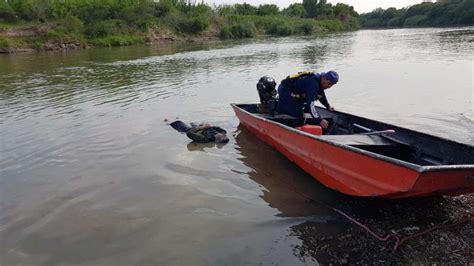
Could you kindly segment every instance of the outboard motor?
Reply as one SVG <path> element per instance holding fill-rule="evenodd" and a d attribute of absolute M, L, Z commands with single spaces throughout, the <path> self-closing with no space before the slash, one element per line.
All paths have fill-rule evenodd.
<path fill-rule="evenodd" d="M 267 104 L 271 100 L 275 100 L 276 98 L 276 89 L 275 91 L 276 84 L 275 80 L 270 77 L 265 76 L 261 77 L 257 84 L 257 88 L 259 95 L 261 104 Z"/>
<path fill-rule="evenodd" d="M 260 100 L 260 104 L 258 106 L 258 111 L 261 113 L 269 113 L 273 115 L 275 108 L 277 96 L 277 92 L 275 88 L 276 87 L 276 83 L 274 79 L 270 77 L 266 76 L 262 76 L 256 85 Z"/>

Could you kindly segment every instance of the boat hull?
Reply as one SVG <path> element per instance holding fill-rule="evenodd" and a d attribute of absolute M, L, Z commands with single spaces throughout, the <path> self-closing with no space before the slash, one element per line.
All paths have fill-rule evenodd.
<path fill-rule="evenodd" d="M 262 140 L 276 149 L 324 185 L 342 193 L 354 196 L 394 198 L 417 197 L 437 194 L 446 195 L 456 195 L 474 192 L 474 181 L 470 179 L 474 176 L 474 170 L 470 168 L 455 168 L 439 171 L 424 171 L 422 167 L 408 167 L 403 164 L 396 164 L 382 159 L 378 156 L 359 152 L 353 149 L 349 149 L 343 145 L 335 145 L 319 140 L 318 137 L 303 133 L 281 124 L 261 118 L 240 108 L 236 104 L 232 106 L 241 123 Z"/>

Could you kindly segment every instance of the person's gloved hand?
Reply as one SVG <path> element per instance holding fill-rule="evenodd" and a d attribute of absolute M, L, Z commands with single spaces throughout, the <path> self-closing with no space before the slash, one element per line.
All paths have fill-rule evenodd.
<path fill-rule="evenodd" d="M 322 119 L 320 123 L 320 126 L 323 128 L 328 128 L 329 124 L 327 120 L 323 119 Z"/>

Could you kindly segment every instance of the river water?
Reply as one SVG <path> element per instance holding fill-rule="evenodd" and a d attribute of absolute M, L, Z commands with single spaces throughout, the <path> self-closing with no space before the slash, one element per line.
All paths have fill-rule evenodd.
<path fill-rule="evenodd" d="M 341 81 L 327 92 L 328 99 L 337 110 L 371 118 L 474 145 L 473 82 L 474 27 L 466 28 L 370 30 L 310 37 L 265 38 L 223 43 L 144 46 L 76 51 L 0 55 L 0 265 L 27 264 L 43 265 L 66 264 L 131 265 L 229 265 L 262 264 L 299 265 L 326 261 L 323 257 L 303 255 L 298 249 L 304 244 L 297 226 L 310 220 L 318 232 L 330 235 L 343 231 L 348 224 L 328 207 L 341 207 L 344 197 L 323 187 L 278 153 L 240 126 L 229 104 L 258 101 L 255 83 L 261 76 L 268 75 L 279 81 L 288 75 L 303 70 L 338 70 Z M 207 122 L 226 128 L 232 140 L 226 145 L 194 144 L 166 124 L 176 119 L 191 122 Z M 316 201 L 311 203 L 305 195 L 309 195 Z"/>

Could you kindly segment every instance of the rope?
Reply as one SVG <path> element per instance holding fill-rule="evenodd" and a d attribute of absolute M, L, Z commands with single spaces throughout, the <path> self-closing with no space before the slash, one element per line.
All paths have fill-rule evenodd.
<path fill-rule="evenodd" d="M 455 226 L 466 223 L 470 223 L 474 222 L 474 217 L 472 214 L 465 217 L 458 221 L 451 224 L 439 225 L 433 227 L 425 230 L 419 233 L 405 237 L 396 242 L 393 249 L 395 252 L 401 244 L 406 241 L 413 238 L 418 237 L 438 229 L 454 227 Z"/>
<path fill-rule="evenodd" d="M 359 222 L 342 211 L 338 209 L 334 208 L 330 208 L 333 210 L 337 212 L 352 222 L 364 229 L 370 234 L 380 241 L 386 241 L 392 237 L 395 238 L 397 243 L 401 241 L 400 240 L 399 237 L 394 234 L 389 234 L 384 237 L 382 237 L 378 235 L 366 226 Z"/>

